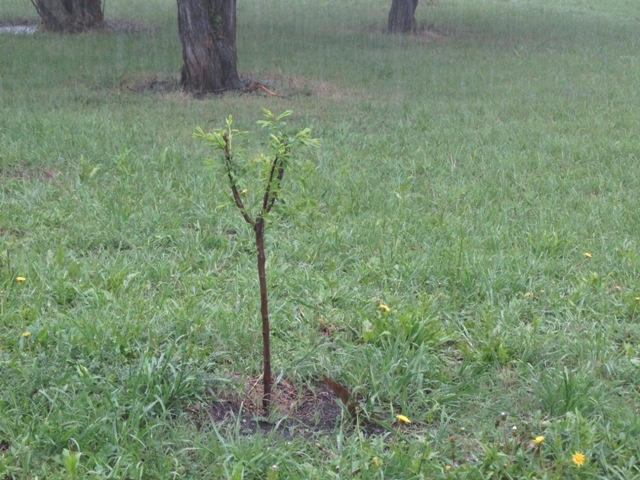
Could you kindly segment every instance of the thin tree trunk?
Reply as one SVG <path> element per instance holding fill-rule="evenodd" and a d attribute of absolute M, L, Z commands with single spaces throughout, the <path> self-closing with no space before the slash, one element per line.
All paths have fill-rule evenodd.
<path fill-rule="evenodd" d="M 42 21 L 46 30 L 63 33 L 75 33 L 102 27 L 104 22 L 102 0 L 31 0 L 31 1 Z"/>
<path fill-rule="evenodd" d="M 264 218 L 259 216 L 254 225 L 258 262 L 258 271 L 260 291 L 262 327 L 263 345 L 263 395 L 262 399 L 264 414 L 268 414 L 271 403 L 271 388 L 272 384 L 271 365 L 270 342 L 270 327 L 268 309 L 268 297 L 266 275 L 266 259 L 264 247 Z"/>
<path fill-rule="evenodd" d="M 222 92 L 226 90 L 241 89 L 243 85 L 237 71 L 236 36 L 236 0 L 177 0 L 178 12 L 179 33 L 182 45 L 183 61 L 181 76 L 182 85 L 185 90 L 194 93 Z"/>
<path fill-rule="evenodd" d="M 389 13 L 388 20 L 388 33 L 411 33 L 416 31 L 417 26 L 415 18 L 415 13 L 418 4 L 418 0 L 393 0 Z"/>

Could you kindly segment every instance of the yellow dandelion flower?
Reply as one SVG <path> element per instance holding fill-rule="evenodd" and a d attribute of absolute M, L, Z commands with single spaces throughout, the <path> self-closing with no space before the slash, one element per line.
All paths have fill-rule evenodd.
<path fill-rule="evenodd" d="M 380 303 L 378 307 L 380 310 L 386 313 L 390 312 L 391 310 L 388 306 L 383 303 Z"/>
<path fill-rule="evenodd" d="M 592 254 L 589 252 L 584 252 L 583 255 L 586 258 L 592 258 Z"/>
<path fill-rule="evenodd" d="M 535 437 L 535 440 L 534 440 L 537 445 L 541 444 L 544 441 L 545 437 L 543 436 L 539 436 Z"/>
<path fill-rule="evenodd" d="M 586 458 L 584 454 L 581 452 L 575 452 L 572 456 L 572 460 L 575 465 L 579 467 L 582 467 L 585 463 Z"/>
<path fill-rule="evenodd" d="M 21 276 L 19 276 L 14 279 L 18 282 L 25 282 L 26 280 L 26 278 Z"/>
<path fill-rule="evenodd" d="M 30 331 L 26 331 L 22 333 L 22 337 L 27 338 L 29 338 L 31 336 L 31 332 Z"/>
<path fill-rule="evenodd" d="M 533 293 L 531 292 L 527 292 L 523 295 L 527 298 L 529 298 L 533 296 Z"/>
<path fill-rule="evenodd" d="M 407 417 L 403 415 L 399 414 L 397 414 L 396 417 L 398 420 L 404 423 L 409 424 L 411 423 L 411 420 Z"/>
<path fill-rule="evenodd" d="M 249 189 L 245 188 L 244 189 L 240 191 L 240 194 L 244 195 L 245 194 L 249 191 L 247 190 Z"/>

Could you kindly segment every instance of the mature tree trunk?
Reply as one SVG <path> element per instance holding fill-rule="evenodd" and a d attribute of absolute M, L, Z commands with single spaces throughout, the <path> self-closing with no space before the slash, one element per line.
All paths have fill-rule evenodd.
<path fill-rule="evenodd" d="M 178 12 L 179 33 L 182 45 L 183 57 L 183 64 L 181 76 L 182 85 L 185 90 L 195 93 L 220 92 L 227 90 L 239 89 L 243 87 L 237 71 L 236 38 L 236 0 L 177 0 Z"/>
<path fill-rule="evenodd" d="M 418 4 L 418 0 L 393 0 L 389 14 L 388 21 L 388 33 L 408 33 L 415 32 L 416 28 L 415 12 Z"/>
<path fill-rule="evenodd" d="M 38 14 L 42 20 L 46 30 L 63 33 L 76 33 L 101 27 L 104 21 L 102 0 L 31 0 Z"/>

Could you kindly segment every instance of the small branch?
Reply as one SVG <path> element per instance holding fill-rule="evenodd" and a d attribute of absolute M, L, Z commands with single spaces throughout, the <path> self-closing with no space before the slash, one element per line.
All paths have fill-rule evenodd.
<path fill-rule="evenodd" d="M 281 96 L 269 89 L 263 84 L 251 79 L 249 79 L 245 81 L 246 83 L 245 89 L 244 91 L 248 93 L 252 93 L 257 90 L 261 90 L 272 96 L 282 98 Z"/>
<path fill-rule="evenodd" d="M 320 443 L 316 443 L 315 446 L 325 453 L 335 458 L 339 458 L 339 455 L 338 455 L 330 450 L 329 450 L 321 445 Z"/>
<path fill-rule="evenodd" d="M 272 195 L 271 190 L 271 186 L 273 182 L 274 173 L 279 162 L 279 158 L 277 155 L 273 160 L 269 175 L 265 188 L 265 192 L 263 198 L 262 212 L 262 216 L 266 215 L 270 211 L 271 207 L 275 201 L 275 197 L 277 196 L 277 191 Z"/>
<path fill-rule="evenodd" d="M 205 92 L 195 92 L 201 95 L 206 95 L 207 93 L 218 94 L 231 91 L 238 91 L 238 92 L 251 94 L 257 90 L 261 90 L 270 95 L 280 98 L 287 98 L 269 89 L 264 85 L 258 82 L 251 80 L 245 81 L 246 85 L 241 87 L 229 87 L 209 90 Z"/>
<path fill-rule="evenodd" d="M 272 197 L 270 202 L 267 206 L 267 212 L 269 212 L 272 208 L 274 204 L 281 186 L 281 182 L 284 174 L 284 170 L 283 159 L 280 159 L 279 162 L 277 181 L 276 186 L 277 184 L 277 190 L 273 196 Z"/>
<path fill-rule="evenodd" d="M 284 174 L 284 161 L 283 157 L 278 156 L 274 158 L 265 190 L 265 195 L 263 199 L 263 213 L 266 214 L 271 210 L 278 196 Z M 276 169 L 277 169 L 276 182 L 276 191 L 271 195 L 271 186 Z M 284 152 L 283 156 L 288 155 L 289 146 L 285 144 Z"/>
<path fill-rule="evenodd" d="M 357 401 L 352 399 L 352 395 L 349 389 L 326 375 L 324 375 L 322 380 L 334 393 L 341 401 L 347 409 L 349 413 L 353 418 L 357 417 L 357 409 L 358 405 Z"/>
<path fill-rule="evenodd" d="M 255 222 L 248 214 L 245 208 L 237 188 L 235 180 L 232 172 L 233 170 L 232 157 L 230 151 L 230 146 L 229 137 L 226 132 L 223 136 L 225 143 L 224 152 L 226 168 L 232 191 L 235 202 L 246 222 L 255 227 Z"/>
<path fill-rule="evenodd" d="M 281 95 L 278 94 L 272 91 L 267 88 L 262 84 L 258 84 L 258 89 L 260 89 L 264 91 L 270 95 L 282 98 Z"/>

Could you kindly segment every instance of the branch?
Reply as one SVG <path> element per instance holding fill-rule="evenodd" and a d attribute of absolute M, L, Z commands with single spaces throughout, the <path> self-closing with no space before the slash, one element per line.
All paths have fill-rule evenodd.
<path fill-rule="evenodd" d="M 287 155 L 289 147 L 285 144 L 283 155 L 275 157 L 272 165 L 263 200 L 263 214 L 268 213 L 272 208 L 278 196 L 284 174 L 284 157 Z M 271 193 L 271 186 L 276 169 L 277 169 L 276 182 L 276 188 L 275 192 Z"/>
<path fill-rule="evenodd" d="M 253 226 L 255 223 L 253 219 L 249 216 L 243 203 L 239 192 L 238 191 L 233 173 L 233 167 L 232 158 L 230 150 L 230 145 L 228 133 L 223 133 L 223 139 L 225 143 L 224 152 L 226 168 L 232 191 L 235 202 L 246 222 Z"/>

